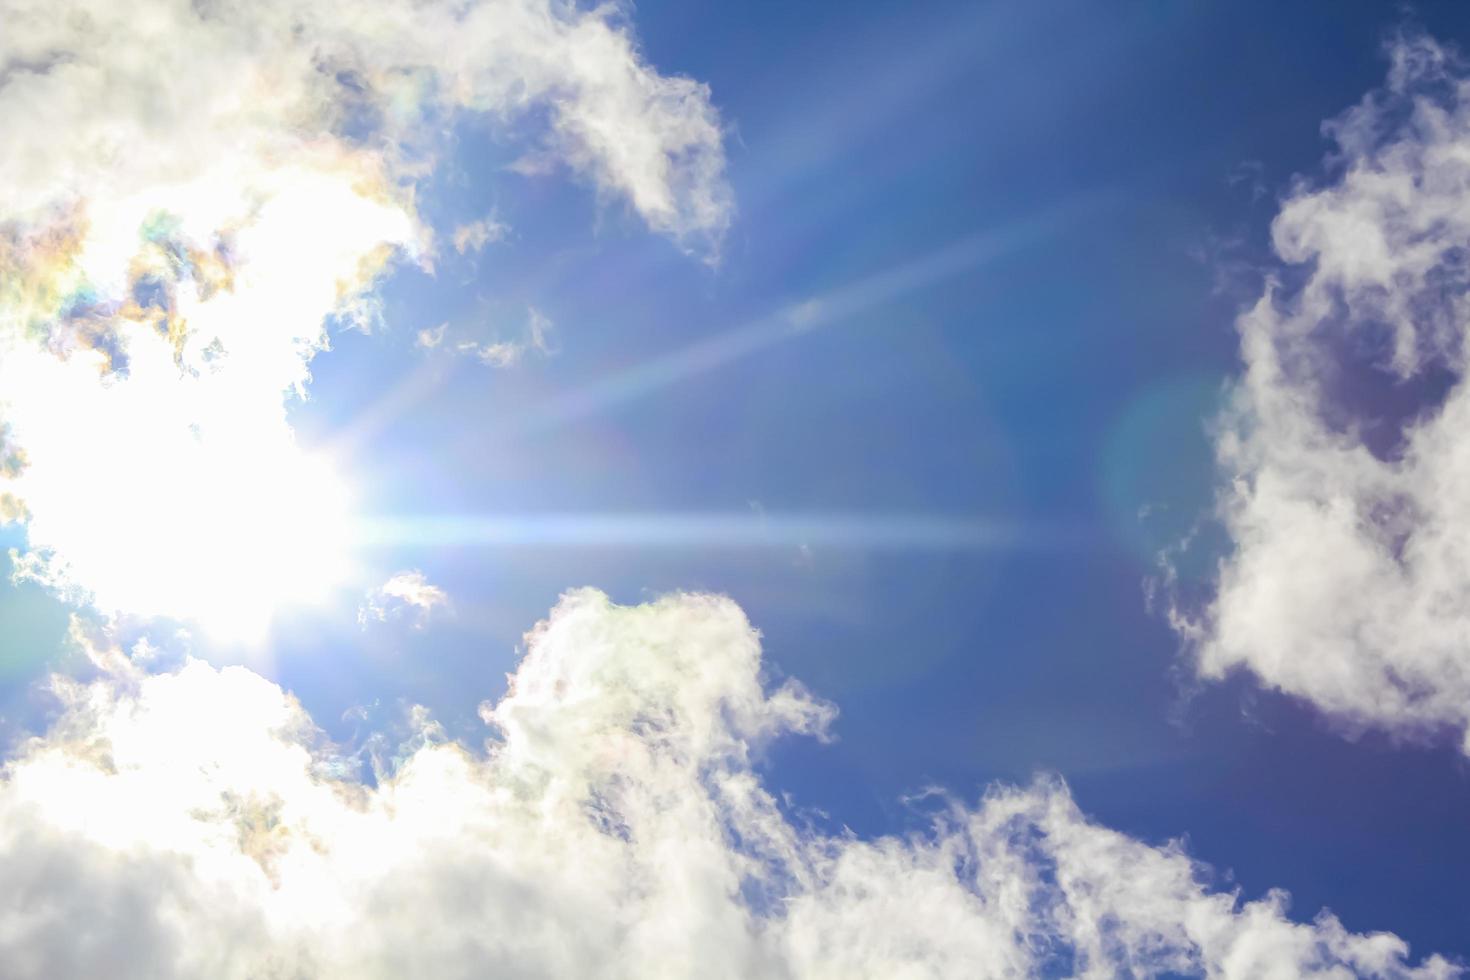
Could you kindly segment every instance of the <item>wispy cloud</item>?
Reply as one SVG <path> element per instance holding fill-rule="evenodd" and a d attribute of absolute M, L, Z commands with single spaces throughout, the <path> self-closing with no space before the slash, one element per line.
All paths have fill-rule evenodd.
<path fill-rule="evenodd" d="M 435 612 L 449 607 L 449 597 L 441 588 L 429 582 L 423 572 L 413 569 L 396 573 L 380 586 L 370 591 L 359 611 L 359 623 L 365 626 L 371 621 L 384 622 L 394 619 L 407 619 L 414 628 L 423 628 Z"/>
<path fill-rule="evenodd" d="M 481 710 L 495 737 L 484 750 L 454 743 L 420 711 L 417 734 L 367 782 L 358 775 L 362 762 L 328 746 L 292 697 L 252 672 L 191 661 L 173 673 L 142 675 L 118 649 L 79 637 L 101 670 L 94 682 L 56 681 L 62 716 L 5 768 L 0 784 L 0 951 L 8 976 L 309 977 L 480 976 L 487 967 L 523 976 L 897 977 L 1171 974 L 1443 978 L 1456 972 L 1438 957 L 1414 966 L 1396 936 L 1351 934 L 1326 912 L 1308 924 L 1289 920 L 1282 892 L 1251 900 L 1211 889 L 1177 842 L 1154 847 L 1088 821 L 1059 780 L 991 789 L 973 806 L 933 793 L 910 804 L 930 814 L 928 831 L 869 840 L 824 832 L 780 806 L 752 769 L 753 752 L 776 737 L 826 735 L 835 711 L 794 683 L 764 688 L 758 634 L 729 599 L 686 594 L 628 608 L 589 590 L 570 594 L 526 638 L 525 654 L 502 700 Z"/>
<path fill-rule="evenodd" d="M 415 345 L 425 351 L 445 350 L 455 355 L 473 359 L 490 368 L 510 368 L 519 365 L 528 357 L 554 354 L 557 350 L 554 340 L 554 326 L 549 317 L 533 307 L 528 307 L 524 325 L 519 335 L 513 338 L 487 341 L 472 339 L 456 339 L 449 334 L 451 327 L 447 322 L 418 332 Z"/>
<path fill-rule="evenodd" d="M 458 226 L 453 231 L 451 239 L 455 250 L 462 255 L 478 252 L 488 244 L 502 239 L 509 231 L 509 227 L 491 216 Z"/>
<path fill-rule="evenodd" d="M 421 349 L 428 350 L 436 350 L 442 345 L 448 329 L 448 323 L 444 322 L 435 327 L 422 329 L 417 332 L 415 345 Z"/>
<path fill-rule="evenodd" d="M 1376 727 L 1411 736 L 1454 730 L 1470 753 L 1470 672 L 1466 671 L 1470 613 L 1470 516 L 1463 477 L 1470 471 L 1470 443 L 1464 436 L 1470 405 L 1466 379 L 1470 221 L 1465 192 L 1470 176 L 1470 111 L 1465 66 L 1456 55 L 1425 37 L 1400 37 L 1391 44 L 1388 83 L 1325 127 L 1337 144 L 1327 184 L 1298 187 L 1285 202 L 1272 228 L 1275 251 L 1289 267 L 1238 321 L 1244 367 L 1215 444 L 1225 479 L 1219 513 L 1235 547 L 1220 567 L 1216 595 L 1201 608 L 1177 602 L 1172 615 L 1207 678 L 1245 667 L 1263 682 L 1309 701 L 1353 728 Z"/>

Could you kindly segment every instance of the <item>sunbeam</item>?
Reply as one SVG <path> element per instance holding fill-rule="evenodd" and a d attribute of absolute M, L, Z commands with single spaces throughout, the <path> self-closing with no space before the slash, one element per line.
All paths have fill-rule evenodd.
<path fill-rule="evenodd" d="M 353 537 L 361 545 L 371 547 L 490 547 L 503 546 L 763 549 L 807 546 L 871 550 L 962 551 L 1073 547 L 1085 542 L 1083 531 L 1059 526 L 1036 528 L 1002 520 L 917 514 L 826 514 L 752 512 L 679 513 L 539 513 L 382 517 L 361 520 Z"/>
<path fill-rule="evenodd" d="M 974 271 L 1044 240 L 1047 236 L 1100 210 L 1107 201 L 1106 195 L 1094 194 L 1068 201 L 995 228 L 980 231 L 913 260 L 826 293 L 789 303 L 762 317 L 573 391 L 533 408 L 506 426 L 513 431 L 539 432 L 572 420 L 594 415 L 729 364 L 780 343 L 794 340 L 806 333 L 841 322 L 888 301 L 955 276 Z"/>

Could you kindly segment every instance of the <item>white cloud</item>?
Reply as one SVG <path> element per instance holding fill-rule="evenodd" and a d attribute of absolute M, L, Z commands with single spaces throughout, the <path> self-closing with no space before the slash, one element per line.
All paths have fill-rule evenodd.
<path fill-rule="evenodd" d="M 426 328 L 418 331 L 416 338 L 416 346 L 425 350 L 431 350 L 436 349 L 442 345 L 448 328 L 448 323 L 444 322 L 433 328 Z"/>
<path fill-rule="evenodd" d="M 359 611 L 359 622 L 364 625 L 370 620 L 385 622 L 391 619 L 407 617 L 416 628 L 422 628 L 437 609 L 447 608 L 449 604 L 448 595 L 440 588 L 430 583 L 421 571 L 415 569 L 396 573 L 382 585 L 370 591 Z"/>
<path fill-rule="evenodd" d="M 484 342 L 468 339 L 453 342 L 452 350 L 455 354 L 470 357 L 491 368 L 510 368 L 521 364 L 528 355 L 550 355 L 556 352 L 553 340 L 553 324 L 549 318 L 534 307 L 528 307 L 524 331 L 521 339 Z M 433 330 L 420 332 L 417 346 L 431 350 L 442 346 L 447 323 Z"/>
<path fill-rule="evenodd" d="M 989 791 L 974 808 L 938 799 L 928 831 L 871 840 L 825 835 L 784 814 L 751 769 L 760 747 L 786 733 L 824 734 L 835 712 L 791 682 L 771 691 L 762 685 L 758 635 L 731 601 L 689 594 L 627 609 L 585 590 L 570 594 L 526 638 L 526 653 L 504 698 L 481 712 L 495 733 L 483 750 L 451 743 L 430 723 L 366 784 L 356 776 L 359 762 L 326 746 L 294 699 L 252 672 L 191 661 L 172 674 L 144 674 L 105 642 L 88 647 L 102 674 L 93 683 L 55 681 L 65 711 L 5 767 L 0 789 L 0 952 L 8 977 L 478 977 L 1015 977 L 1052 971 L 1096 978 L 1167 971 L 1232 978 L 1327 976 L 1446 977 L 1455 972 L 1438 958 L 1413 967 L 1397 937 L 1348 933 L 1326 913 L 1309 924 L 1289 921 L 1282 894 L 1242 903 L 1236 894 L 1210 891 L 1178 845 L 1150 846 L 1088 822 L 1058 781 Z"/>
<path fill-rule="evenodd" d="M 452 242 L 455 249 L 461 255 L 480 251 L 487 244 L 503 239 L 509 231 L 509 227 L 497 220 L 492 216 L 462 225 L 456 227 L 452 234 Z"/>
<path fill-rule="evenodd" d="M 815 326 L 823 317 L 825 312 L 824 304 L 820 298 L 811 298 L 793 305 L 784 311 L 785 318 L 792 326 L 802 330 Z"/>
<path fill-rule="evenodd" d="M 260 167 L 338 148 L 367 155 L 360 163 L 412 169 L 422 164 L 444 113 L 458 110 L 508 117 L 543 108 L 550 118 L 549 147 L 611 195 L 625 196 L 656 229 L 689 239 L 717 234 L 729 220 L 720 127 L 705 86 L 685 78 L 660 76 L 642 61 L 622 19 L 609 7 L 580 11 L 543 0 L 408 3 L 403 0 L 271 0 L 242 6 L 203 0 L 154 0 L 122 10 L 100 0 L 18 0 L 9 6 L 0 56 L 8 69 L 0 113 L 6 133 L 36 136 L 6 142 L 7 181 L 0 193 L 0 212 L 19 218 L 46 212 L 68 193 L 92 201 L 187 184 L 190 177 L 227 170 L 243 176 Z"/>
<path fill-rule="evenodd" d="M 413 207 L 415 181 L 433 168 L 446 123 L 457 117 L 545 119 L 539 150 L 568 164 L 608 198 L 626 200 L 649 225 L 693 250 L 713 250 L 730 217 L 720 125 L 704 85 L 659 74 L 643 62 L 624 19 L 610 5 L 584 11 L 553 0 L 347 0 L 220 3 L 210 0 L 150 0 L 124 5 L 98 0 L 18 0 L 7 5 L 0 43 L 0 247 L 0 419 L 8 436 L 0 474 L 0 518 L 26 521 L 31 574 L 115 612 L 200 618 L 235 632 L 258 626 L 280 602 L 318 595 L 345 576 L 341 518 L 348 502 L 325 464 L 305 457 L 286 422 L 286 400 L 304 394 L 312 358 L 327 346 L 326 317 L 369 325 L 379 317 L 371 288 L 394 257 L 427 257 L 430 238 Z M 487 223 L 464 231 L 466 249 L 493 233 Z"/>
<path fill-rule="evenodd" d="M 1414 736 L 1450 729 L 1470 748 L 1470 497 L 1464 492 L 1470 468 L 1470 392 L 1465 383 L 1470 304 L 1470 84 L 1456 58 L 1425 38 L 1405 38 L 1394 43 L 1388 84 L 1326 127 L 1338 147 L 1329 184 L 1295 188 L 1272 226 L 1274 246 L 1298 286 L 1274 282 L 1239 322 L 1244 369 L 1215 445 L 1227 479 L 1220 512 L 1235 549 L 1220 566 L 1217 595 L 1202 609 L 1176 606 L 1174 620 L 1191 644 L 1201 675 L 1214 678 L 1245 667 L 1267 684 L 1301 697 L 1353 727 L 1374 726 Z"/>

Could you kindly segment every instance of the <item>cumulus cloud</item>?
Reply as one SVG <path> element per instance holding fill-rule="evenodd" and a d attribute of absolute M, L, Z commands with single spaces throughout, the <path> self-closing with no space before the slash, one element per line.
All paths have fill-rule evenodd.
<path fill-rule="evenodd" d="M 408 618 L 416 628 L 422 628 L 436 609 L 448 608 L 449 596 L 440 588 L 430 583 L 421 571 L 415 569 L 396 573 L 382 585 L 370 591 L 359 611 L 359 622 L 365 626 L 370 620 L 386 622 L 392 619 Z"/>
<path fill-rule="evenodd" d="M 372 326 L 379 317 L 371 288 L 394 260 L 428 260 L 432 236 L 413 209 L 415 183 L 434 168 L 443 133 L 458 119 L 539 121 L 538 149 L 691 250 L 712 251 L 729 220 L 720 124 L 703 84 L 659 74 L 641 60 L 627 23 L 609 6 L 583 10 L 552 0 L 342 0 L 230 4 L 201 0 L 151 0 L 123 6 L 98 0 L 9 3 L 0 40 L 0 249 L 0 414 L 6 446 L 0 473 L 0 517 L 26 521 L 30 551 L 17 562 L 23 573 L 114 611 L 252 623 L 285 597 L 312 595 L 341 576 L 343 491 L 295 445 L 286 417 L 287 399 L 305 394 L 311 358 L 328 345 L 327 319 Z M 465 248 L 491 236 L 487 224 L 462 236 Z"/>
<path fill-rule="evenodd" d="M 1215 443 L 1226 478 L 1220 514 L 1234 547 L 1220 566 L 1216 593 L 1202 608 L 1176 603 L 1173 616 L 1207 678 L 1245 667 L 1267 684 L 1303 698 L 1355 728 L 1372 726 L 1416 736 L 1452 730 L 1470 753 L 1470 499 L 1464 490 L 1470 469 L 1470 390 L 1465 383 L 1470 316 L 1470 81 L 1458 56 L 1422 36 L 1395 40 L 1387 84 L 1325 127 L 1338 148 L 1329 163 L 1333 178 L 1320 185 L 1298 185 L 1286 199 L 1271 229 L 1275 250 L 1286 266 L 1238 323 L 1244 367 Z"/>
<path fill-rule="evenodd" d="M 296 700 L 252 672 L 191 661 L 172 673 L 146 674 L 105 641 L 77 635 L 100 670 L 95 681 L 54 680 L 63 708 L 56 723 L 5 766 L 0 788 L 0 955 L 9 977 L 478 977 L 1014 977 L 1053 973 L 1099 977 L 1167 971 L 1223 977 L 1310 976 L 1448 977 L 1457 971 L 1438 957 L 1413 964 L 1399 938 L 1349 933 L 1326 912 L 1309 923 L 1290 921 L 1282 893 L 1248 901 L 1205 885 L 1208 875 L 1175 844 L 1154 847 L 1090 823 L 1057 780 L 989 790 L 975 807 L 932 797 L 927 830 L 870 840 L 821 832 L 781 808 L 752 768 L 764 745 L 786 734 L 826 735 L 835 711 L 794 683 L 763 684 L 758 634 L 729 599 L 677 594 L 640 607 L 618 607 L 591 590 L 571 593 L 526 638 L 524 657 L 501 701 L 481 708 L 490 735 L 484 747 L 455 744 L 428 722 L 396 755 L 351 756 L 325 742 Z"/>

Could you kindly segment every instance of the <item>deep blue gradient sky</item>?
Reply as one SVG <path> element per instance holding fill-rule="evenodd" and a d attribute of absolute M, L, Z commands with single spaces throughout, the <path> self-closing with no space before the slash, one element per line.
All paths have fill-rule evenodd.
<path fill-rule="evenodd" d="M 770 787 L 862 834 L 902 829 L 920 818 L 895 801 L 933 784 L 972 799 L 991 781 L 1060 772 L 1088 814 L 1151 843 L 1178 836 L 1252 897 L 1282 886 L 1303 918 L 1326 905 L 1352 930 L 1393 930 L 1422 952 L 1470 955 L 1470 775 L 1452 746 L 1397 745 L 1379 735 L 1349 739 L 1307 710 L 1241 679 L 1198 691 L 1179 668 L 1178 640 L 1145 598 L 1157 551 L 1186 533 L 1209 504 L 1214 476 L 1204 426 L 1222 382 L 1237 370 L 1233 315 L 1257 294 L 1271 216 L 1294 175 L 1316 175 L 1326 148 L 1319 126 L 1383 79 L 1382 41 L 1402 23 L 1418 23 L 1442 41 L 1470 43 L 1470 11 L 1377 4 L 1171 3 L 685 4 L 644 0 L 635 17 L 650 62 L 707 82 L 730 130 L 730 177 L 739 213 L 717 264 L 704 264 L 565 177 L 508 169 L 524 149 L 469 123 L 421 206 L 443 228 L 492 211 L 511 230 L 476 256 L 441 255 L 434 276 L 404 268 L 385 287 L 382 330 L 339 333 L 293 418 L 303 443 L 342 448 L 366 510 L 384 515 L 677 512 L 924 514 L 995 521 L 1014 536 L 990 548 L 614 546 L 394 547 L 371 557 L 383 571 L 417 567 L 455 598 L 456 615 L 430 630 L 361 630 L 349 618 L 299 618 L 281 630 L 272 672 L 339 739 L 394 725 L 401 699 L 427 704 L 452 732 L 471 731 L 478 702 L 501 694 L 521 636 L 569 586 L 595 584 L 623 603 L 678 588 L 729 593 L 763 632 L 770 666 L 840 705 L 836 743 L 783 741 L 765 762 Z M 46 667 L 20 650 L 58 649 L 66 612 L 30 586 L 0 591 L 8 718 L 26 719 L 27 687 Z M 415 332 L 448 322 L 450 335 L 484 341 L 518 335 L 531 307 L 555 323 L 556 353 L 500 370 L 415 349 Z M 688 348 L 730 355 L 664 360 Z"/>

